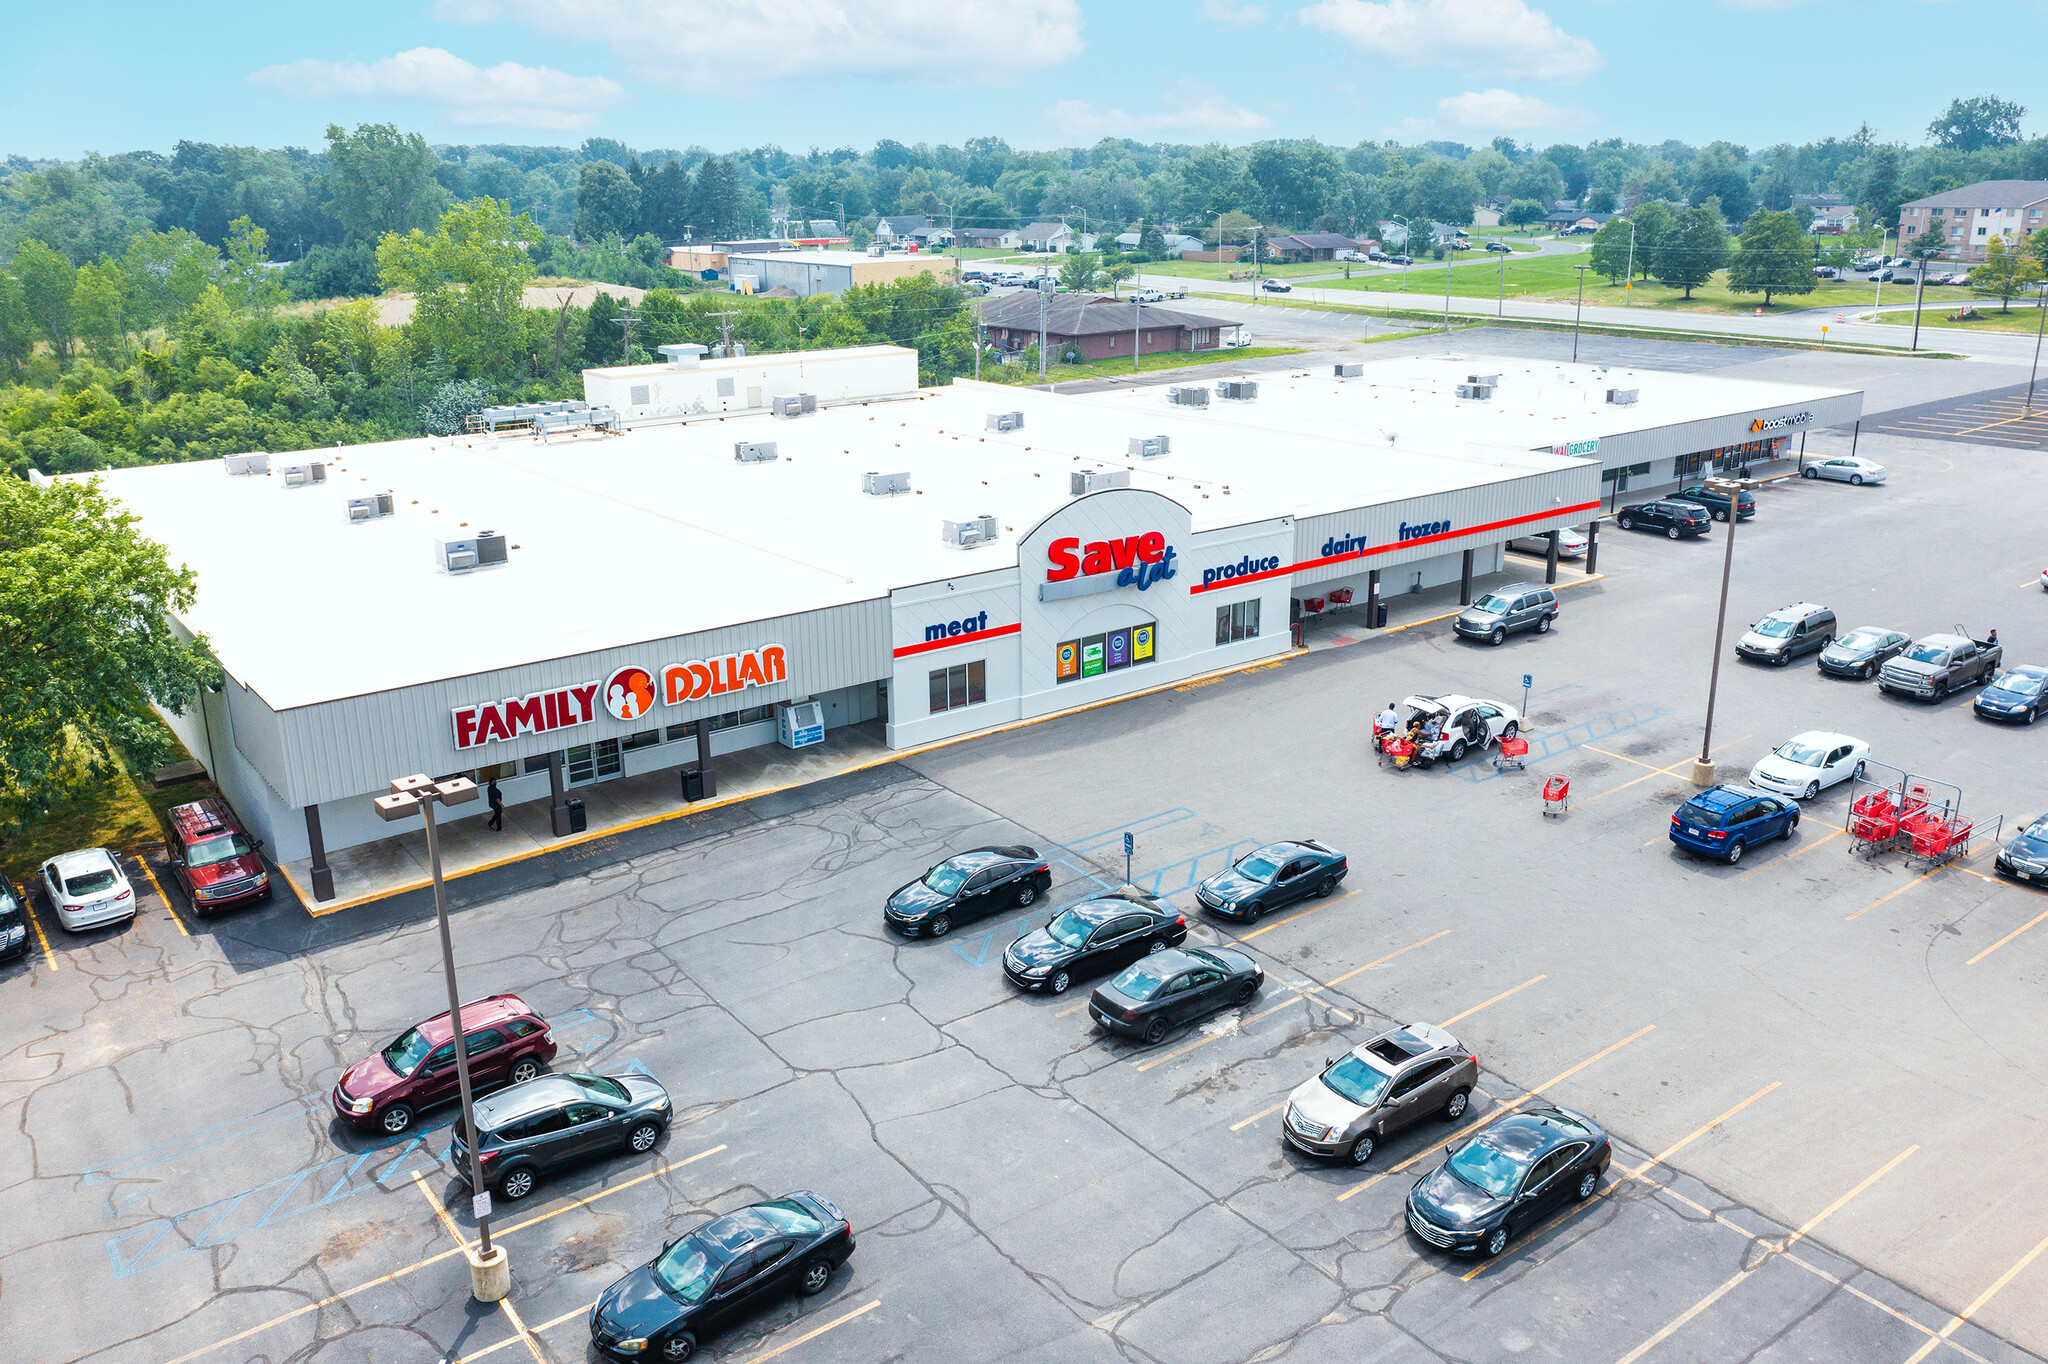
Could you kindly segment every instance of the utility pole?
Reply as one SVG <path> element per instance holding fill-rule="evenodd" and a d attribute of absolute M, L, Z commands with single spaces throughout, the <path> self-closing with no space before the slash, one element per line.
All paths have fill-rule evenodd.
<path fill-rule="evenodd" d="M 1624 279 L 1625 288 L 1624 295 L 1624 307 L 1629 306 L 1632 292 L 1633 270 L 1633 256 L 1636 231 L 1635 226 L 1631 220 L 1630 225 L 1630 241 L 1627 270 Z"/>
<path fill-rule="evenodd" d="M 1039 304 L 1039 330 L 1040 370 L 1039 377 L 1042 384 L 1046 381 L 1048 365 L 1047 344 L 1047 297 L 1050 291 L 1046 286 L 1050 283 L 1050 276 L 1041 275 L 1038 282 Z"/>
<path fill-rule="evenodd" d="M 1134 306 L 1133 340 L 1134 340 L 1133 367 L 1134 374 L 1140 373 L 1141 335 L 1140 331 L 1142 302 L 1137 296 L 1138 291 L 1134 290 L 1133 302 Z"/>
<path fill-rule="evenodd" d="M 707 316 L 719 319 L 722 346 L 724 355 L 728 357 L 733 355 L 730 318 L 741 315 L 740 310 L 727 310 L 716 313 L 708 314 Z"/>
<path fill-rule="evenodd" d="M 1575 311 L 1574 342 L 1572 359 L 1575 364 L 1578 358 L 1580 322 L 1583 308 L 1583 286 L 1586 270 L 1591 267 L 1585 265 L 1578 265 L 1573 267 L 1578 273 L 1578 303 Z"/>
<path fill-rule="evenodd" d="M 631 329 L 641 321 L 640 313 L 634 307 L 621 308 L 619 316 L 614 319 L 615 324 L 622 326 L 622 337 L 623 345 L 622 364 L 627 365 L 631 364 L 630 353 L 630 345 Z"/>
<path fill-rule="evenodd" d="M 1222 223 L 1224 214 L 1220 211 L 1217 215 L 1218 221 L 1217 246 L 1218 283 L 1224 282 L 1224 247 Z"/>

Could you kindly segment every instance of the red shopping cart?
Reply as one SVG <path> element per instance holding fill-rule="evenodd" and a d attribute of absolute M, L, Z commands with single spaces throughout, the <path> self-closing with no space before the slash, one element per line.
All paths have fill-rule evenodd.
<path fill-rule="evenodd" d="M 1502 772 L 1525 770 L 1525 760 L 1529 750 L 1529 742 L 1518 735 L 1501 738 L 1498 743 L 1498 751 L 1493 761 L 1495 769 Z"/>
<path fill-rule="evenodd" d="M 1569 804 L 1570 782 L 1565 776 L 1559 774 L 1548 777 L 1542 789 L 1543 812 L 1545 816 L 1561 816 L 1568 812 Z"/>

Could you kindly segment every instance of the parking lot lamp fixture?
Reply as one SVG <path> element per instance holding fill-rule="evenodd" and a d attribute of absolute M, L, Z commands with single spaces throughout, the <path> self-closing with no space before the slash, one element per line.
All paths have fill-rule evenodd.
<path fill-rule="evenodd" d="M 2037 344 L 2032 366 L 2023 417 L 2031 418 L 2033 401 L 2044 332 L 2048 334 L 2048 282 L 2044 282 L 2039 288 L 2040 298 L 2037 308 L 2041 318 L 2037 323 Z"/>
<path fill-rule="evenodd" d="M 1575 310 L 1574 341 L 1572 360 L 1575 364 L 1578 358 L 1580 322 L 1583 309 L 1583 290 L 1585 275 L 1590 266 L 1581 264 L 1574 266 L 1578 273 L 1578 284 L 1577 305 Z"/>
<path fill-rule="evenodd" d="M 408 819 L 416 812 L 423 816 L 429 855 L 429 864 L 443 963 L 464 1131 L 468 1148 L 470 1186 L 477 1215 L 479 1242 L 474 1252 L 465 1247 L 471 1268 L 473 1297 L 482 1302 L 499 1301 L 510 1294 L 510 1274 L 504 1249 L 491 1245 L 487 1189 L 483 1181 L 474 1113 L 472 1086 L 455 969 L 434 806 L 468 803 L 477 799 L 479 793 L 472 779 L 457 776 L 436 781 L 422 774 L 391 780 L 391 793 L 374 799 L 376 813 L 388 823 Z"/>
<path fill-rule="evenodd" d="M 1707 480 L 1706 487 L 1711 492 L 1728 497 L 1727 541 L 1724 552 L 1724 564 L 1710 672 L 1710 683 L 1701 753 L 1693 766 L 1692 780 L 1697 787 L 1710 787 L 1716 784 L 1716 768 L 1711 758 L 1712 746 L 1711 742 L 1731 571 L 1735 528 L 1739 519 L 1741 494 L 1761 486 L 1760 480 L 1715 478 Z"/>

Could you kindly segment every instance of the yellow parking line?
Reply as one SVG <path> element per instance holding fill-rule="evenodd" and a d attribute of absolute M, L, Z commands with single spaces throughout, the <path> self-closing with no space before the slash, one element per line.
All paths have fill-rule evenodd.
<path fill-rule="evenodd" d="M 161 901 L 183 936 L 190 937 L 189 931 L 148 864 L 146 856 L 138 856 L 137 861 Z"/>
<path fill-rule="evenodd" d="M 1439 1026 L 1447 1028 L 1480 1011 L 1526 988 L 1547 978 L 1547 973 L 1539 975 L 1447 1019 Z"/>
<path fill-rule="evenodd" d="M 1298 994 L 1280 1004 L 1245 1018 L 1234 1028 L 1203 1036 L 1169 1053 L 1146 1060 L 1135 1068 L 1142 1072 L 1224 1037 L 1240 1032 L 1251 1023 L 1305 1000 L 1307 994 Z"/>
<path fill-rule="evenodd" d="M 1452 1134 L 1446 1144 L 1452 1144 L 1493 1121 L 1514 1111 L 1523 1104 L 1654 1029 L 1656 1025 L 1652 1024 L 1607 1047 L 1519 1097 L 1495 1107 L 1483 1117 Z M 1339 1195 L 1338 1201 L 1345 1201 L 1391 1175 L 1400 1173 L 1435 1151 L 1433 1146 L 1357 1184 Z"/>
<path fill-rule="evenodd" d="M 1907 1148 L 1840 1197 L 1777 1245 L 1768 1247 L 1764 1255 L 1734 1275 L 1648 1339 L 1622 1357 L 1616 1364 L 1633 1364 L 1758 1271 L 1774 1257 L 1787 1251 L 1827 1219 L 1918 1150 L 1917 1144 Z"/>
<path fill-rule="evenodd" d="M 1679 768 L 1688 766 L 1694 760 L 1688 757 L 1663 768 L 1653 770 L 1640 777 L 1587 798 L 1585 803 L 1596 801 L 1659 775 L 1674 775 Z M 1710 752 L 1718 752 L 1726 748 L 1746 741 L 1754 736 L 1746 734 L 1734 740 L 1730 740 L 1714 747 Z M 1624 761 L 1635 761 L 1629 758 Z"/>
<path fill-rule="evenodd" d="M 2048 919 L 2048 910 L 2008 934 L 1997 942 L 1968 959 L 1965 965 L 1974 965 L 1983 958 L 1995 952 L 2032 928 Z"/>
<path fill-rule="evenodd" d="M 1334 978 L 1330 981 L 1313 987 L 1308 993 L 1313 993 L 1334 987 L 1362 973 L 1415 949 L 1433 942 L 1449 934 L 1451 930 L 1446 929 L 1438 932 Z"/>
<path fill-rule="evenodd" d="M 416 1170 L 410 1176 L 449 1234 L 466 1255 L 472 1249 L 440 1200 L 428 1186 L 421 1172 Z M 537 1364 L 547 1364 L 539 1349 L 538 1344 L 528 1332 L 509 1299 L 499 1299 L 497 1305 L 505 1314 L 515 1331 L 513 1339 L 525 1343 Z"/>
<path fill-rule="evenodd" d="M 1867 913 L 1942 871 L 1945 866 L 1937 866 L 1861 909 L 1845 917 L 1845 921 L 1852 921 Z"/>
<path fill-rule="evenodd" d="M 1635 758 L 1596 747 L 1590 744 L 1585 744 L 1580 746 L 1589 751 L 1597 753 L 1657 772 L 1667 770 L 1653 764 L 1642 762 Z"/>
<path fill-rule="evenodd" d="M 1234 1132 L 1279 1112 L 1286 1107 L 1287 1100 L 1282 1102 L 1236 1123 L 1231 1126 L 1230 1131 Z"/>
<path fill-rule="evenodd" d="M 1084 1010 L 1088 1007 L 1088 1001 L 1084 999 L 1081 1003 L 1070 1007 L 1057 1013 L 1055 1017 L 1062 1018 Z"/>
<path fill-rule="evenodd" d="M 48 969 L 54 972 L 59 969 L 58 963 L 50 946 L 49 942 L 28 898 L 25 895 L 23 906 L 30 923 L 34 930 L 47 964 Z"/>
<path fill-rule="evenodd" d="M 1288 924 L 1349 897 L 1354 891 L 1346 891 L 1342 894 L 1335 896 L 1316 905 L 1311 906 L 1284 919 L 1274 921 L 1241 936 L 1240 942 L 1247 941 L 1269 931 Z"/>
<path fill-rule="evenodd" d="M 1948 1337 L 1982 1308 L 2034 1260 L 2048 1250 L 2048 1238 L 2044 1238 L 2007 1270 L 1971 1304 L 1955 1316 L 1932 1338 L 1907 1360 L 1905 1364 L 1918 1364 L 1940 1343 L 1948 1342 Z"/>
<path fill-rule="evenodd" d="M 439 1199 L 428 1187 L 421 1172 L 417 1170 L 411 1173 L 411 1177 L 420 1191 L 430 1204 L 441 1223 L 458 1245 L 466 1249 L 469 1245 Z"/>
<path fill-rule="evenodd" d="M 542 1352 L 539 1343 L 520 1318 L 509 1297 L 498 1300 L 497 1304 L 515 1329 L 516 1335 L 514 1339 L 522 1342 L 526 1345 L 536 1364 L 550 1364 Z"/>
<path fill-rule="evenodd" d="M 760 1364 L 864 1314 L 880 1306 L 879 1300 L 872 1300 L 861 1307 L 843 1315 L 785 1344 L 752 1357 L 747 1364 Z"/>
<path fill-rule="evenodd" d="M 1835 838 L 1843 836 L 1846 831 L 1842 829 L 1837 829 L 1822 838 L 1771 861 L 1763 864 L 1738 877 L 1738 881 L 1745 881 L 1764 871 L 1790 861 L 1827 843 Z"/>

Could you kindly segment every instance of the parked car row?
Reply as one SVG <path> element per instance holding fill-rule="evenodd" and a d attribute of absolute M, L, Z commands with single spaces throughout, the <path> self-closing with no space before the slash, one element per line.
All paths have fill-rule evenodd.
<path fill-rule="evenodd" d="M 1866 624 L 1837 636 L 1837 618 L 1831 608 L 1813 603 L 1796 603 L 1771 612 L 1752 624 L 1736 643 L 1734 653 L 1744 660 L 1785 666 L 1806 653 L 1815 653 L 1820 674 L 1875 682 L 1881 691 L 1933 702 L 1971 685 L 1982 687 L 1972 707 L 1981 718 L 2032 723 L 2048 710 L 2048 669 L 2037 665 L 2003 666 L 2003 648 L 1994 635 L 1976 640 L 1959 625 L 1952 633 L 1934 633 L 1915 638 L 1897 629 Z"/>

